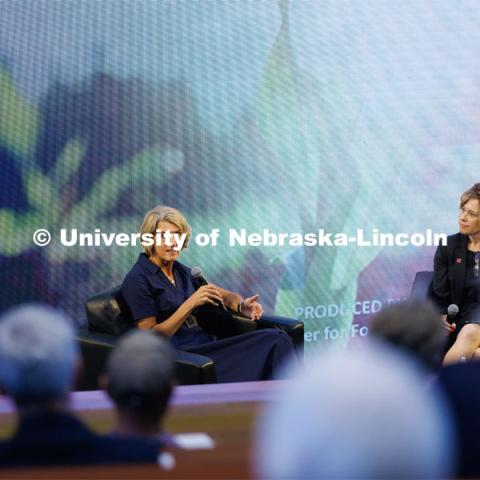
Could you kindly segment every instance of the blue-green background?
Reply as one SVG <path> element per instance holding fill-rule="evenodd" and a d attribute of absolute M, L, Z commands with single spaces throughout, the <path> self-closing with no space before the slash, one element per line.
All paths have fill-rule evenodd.
<path fill-rule="evenodd" d="M 63 248 L 56 239 L 44 249 L 33 246 L 32 235 L 37 228 L 48 228 L 55 235 L 60 228 L 77 228 L 82 231 L 136 232 L 147 209 L 162 203 L 179 208 L 188 218 L 195 233 L 230 228 L 284 232 L 353 231 L 357 228 L 412 232 L 429 228 L 450 233 L 456 230 L 456 212 L 460 193 L 479 179 L 480 89 L 479 78 L 480 10 L 476 1 L 247 1 L 3 0 L 0 4 L 0 309 L 30 300 L 47 302 L 68 311 L 81 326 L 85 321 L 82 303 L 90 295 L 119 283 L 137 257 L 139 248 Z M 225 242 L 216 248 L 192 247 L 181 255 L 184 263 L 201 266 L 209 279 L 248 295 L 259 291 L 267 311 L 293 317 L 297 307 L 336 304 L 351 305 L 356 301 L 394 301 L 407 296 L 415 271 L 431 268 L 432 248 L 320 248 L 228 247 Z M 349 313 L 328 318 L 304 318 L 307 332 L 368 323 L 369 314 L 354 317 Z M 325 342 L 322 334 L 313 342 L 307 342 L 307 351 Z M 335 345 L 345 346 L 349 338 L 336 339 Z"/>

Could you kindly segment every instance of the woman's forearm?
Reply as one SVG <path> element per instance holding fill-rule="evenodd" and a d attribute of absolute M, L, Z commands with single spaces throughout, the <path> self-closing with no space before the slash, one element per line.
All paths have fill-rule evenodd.
<path fill-rule="evenodd" d="M 238 308 L 241 303 L 242 303 L 243 299 L 243 297 L 237 293 L 222 289 L 219 289 L 226 307 L 235 312 L 239 312 Z"/>
<path fill-rule="evenodd" d="M 152 329 L 161 334 L 170 337 L 174 335 L 182 325 L 186 319 L 191 313 L 193 309 L 192 303 L 187 299 L 172 315 L 162 322 L 154 325 Z"/>

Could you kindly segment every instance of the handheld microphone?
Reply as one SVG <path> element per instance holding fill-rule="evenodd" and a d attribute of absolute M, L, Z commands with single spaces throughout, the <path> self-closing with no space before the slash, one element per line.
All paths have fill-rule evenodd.
<path fill-rule="evenodd" d="M 458 315 L 459 311 L 459 307 L 455 304 L 451 304 L 448 306 L 447 313 L 447 321 L 450 325 L 451 324 L 455 323 L 456 317 Z"/>
<path fill-rule="evenodd" d="M 192 276 L 195 282 L 198 286 L 203 286 L 208 285 L 208 282 L 204 276 L 202 270 L 198 267 L 192 267 L 191 272 Z"/>
<path fill-rule="evenodd" d="M 191 274 L 195 283 L 199 287 L 203 286 L 208 285 L 208 282 L 204 276 L 202 270 L 198 267 L 193 267 L 191 270 Z M 221 310 L 227 311 L 227 309 L 222 301 L 220 305 L 219 306 L 223 309 Z"/>

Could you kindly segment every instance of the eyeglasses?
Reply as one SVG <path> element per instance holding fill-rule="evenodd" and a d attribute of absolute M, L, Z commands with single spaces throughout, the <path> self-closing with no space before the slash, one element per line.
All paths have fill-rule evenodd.
<path fill-rule="evenodd" d="M 476 219 L 479 217 L 479 213 L 477 213 L 471 210 L 466 210 L 465 207 L 460 207 L 460 215 L 464 214 L 471 219 L 475 220 Z"/>
<path fill-rule="evenodd" d="M 478 278 L 480 274 L 480 252 L 476 252 L 474 258 L 474 260 L 475 264 L 473 268 L 474 276 L 476 278 Z"/>

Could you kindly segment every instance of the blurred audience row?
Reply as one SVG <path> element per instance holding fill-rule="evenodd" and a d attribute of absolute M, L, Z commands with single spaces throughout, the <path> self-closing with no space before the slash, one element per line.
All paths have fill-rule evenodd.
<path fill-rule="evenodd" d="M 101 382 L 113 400 L 116 408 L 117 425 L 114 431 L 104 436 L 97 435 L 87 428 L 69 409 L 68 396 L 82 363 L 71 321 L 61 314 L 47 307 L 39 306 L 23 306 L 9 311 L 0 320 L 0 385 L 4 393 L 15 401 L 18 417 L 18 426 L 12 438 L 0 445 L 0 466 L 16 466 L 76 464 L 155 463 L 167 439 L 161 435 L 161 420 L 168 404 L 174 371 L 174 355 L 169 343 L 152 333 L 143 331 L 135 331 L 122 338 L 114 352 L 109 356 L 106 373 Z"/>
<path fill-rule="evenodd" d="M 480 400 L 480 362 L 465 362 L 442 367 L 442 360 L 447 347 L 447 336 L 435 307 L 422 301 L 411 301 L 389 306 L 376 315 L 371 325 L 369 338 L 342 352 L 319 352 L 300 367 L 297 362 L 285 366 L 289 379 L 280 388 L 276 399 L 266 405 L 257 423 L 256 441 L 252 453 L 252 467 L 259 478 L 447 478 L 476 477 L 480 475 L 479 438 L 480 416 L 476 413 Z M 100 382 L 114 402 L 116 413 L 116 428 L 107 435 L 97 435 L 81 422 L 69 408 L 68 396 L 81 365 L 75 333 L 68 318 L 48 307 L 29 305 L 9 310 L 0 319 L 0 386 L 4 394 L 15 401 L 19 423 L 11 438 L 0 443 L 0 467 L 50 465 L 133 463 L 158 463 L 159 454 L 172 440 L 161 430 L 174 380 L 174 354 L 168 342 L 151 331 L 133 331 L 124 335 L 108 359 L 106 371 Z"/>
<path fill-rule="evenodd" d="M 480 418 L 477 407 L 480 403 L 480 362 L 473 361 L 441 366 L 452 340 L 437 310 L 432 304 L 417 299 L 388 306 L 376 315 L 371 324 L 368 341 L 353 345 L 345 352 L 320 352 L 309 360 L 305 368 L 290 373 L 294 379 L 265 411 L 258 426 L 255 462 L 259 478 L 408 478 L 412 479 L 451 478 L 480 478 L 479 438 Z"/>

